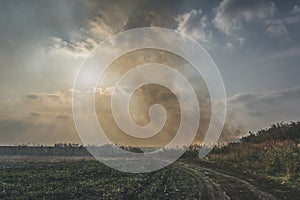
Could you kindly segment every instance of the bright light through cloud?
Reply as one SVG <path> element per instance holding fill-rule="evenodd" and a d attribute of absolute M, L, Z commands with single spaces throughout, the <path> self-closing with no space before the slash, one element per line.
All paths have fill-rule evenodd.
<path fill-rule="evenodd" d="M 275 1 L 268 2 L 261 0 L 250 1 L 224 0 L 219 2 L 200 2 L 196 1 L 175 3 L 158 3 L 147 1 L 143 4 L 135 1 L 127 3 L 121 1 L 114 3 L 109 2 L 77 1 L 39 3 L 31 1 L 25 4 L 9 2 L 2 2 L 0 19 L 1 31 L 0 48 L 1 66 L 0 80 L 1 84 L 0 113 L 0 138 L 2 144 L 13 144 L 33 141 L 47 144 L 68 140 L 80 142 L 71 119 L 60 132 L 67 132 L 60 134 L 52 134 L 48 128 L 43 129 L 44 134 L 40 135 L 40 130 L 30 120 L 34 113 L 38 113 L 39 121 L 47 117 L 53 118 L 53 124 L 60 123 L 61 118 L 57 118 L 62 112 L 72 117 L 71 104 L 71 98 L 73 83 L 82 62 L 88 54 L 102 42 L 114 34 L 134 28 L 149 26 L 155 26 L 167 28 L 184 33 L 197 41 L 206 48 L 219 67 L 225 84 L 230 109 L 226 121 L 226 127 L 230 127 L 231 134 L 226 130 L 220 139 L 226 141 L 239 137 L 251 130 L 266 126 L 278 120 L 277 108 L 282 107 L 279 113 L 284 113 L 284 121 L 299 119 L 297 89 L 300 85 L 298 65 L 299 61 L 299 3 L 292 1 L 287 2 Z M 92 91 L 107 98 L 111 96 L 111 87 L 110 82 L 117 76 L 135 62 L 129 58 L 110 71 L 103 87 L 99 88 L 91 88 Z M 269 102 L 264 106 L 265 110 L 264 117 L 252 113 L 259 113 L 260 109 L 254 107 L 250 109 L 249 105 L 252 100 L 246 98 L 243 104 L 231 100 L 241 93 L 250 94 L 260 99 L 265 95 Z M 54 109 L 54 103 L 43 96 L 47 93 L 59 93 L 64 95 L 64 101 L 58 101 Z M 296 91 L 291 97 L 280 97 L 282 102 L 290 101 L 290 106 L 280 106 L 278 98 L 272 94 L 280 93 L 286 91 Z M 151 60 L 150 53 L 133 58 L 139 63 Z M 163 54 L 158 54 L 160 61 L 174 64 L 177 59 L 169 59 Z M 31 93 L 39 95 L 37 107 L 28 97 Z M 90 83 L 98 74 L 87 74 L 84 78 L 85 83 Z M 144 121 L 138 119 L 139 114 L 134 110 L 134 115 L 137 121 Z M 45 119 L 43 126 L 47 127 L 49 121 Z M 5 134 L 11 129 L 11 137 Z M 106 49 L 105 54 L 115 50 Z M 45 7 L 52 12 L 43 12 Z M 245 124 L 244 121 L 252 118 L 249 122 Z M 42 135 L 48 135 L 46 140 Z"/>

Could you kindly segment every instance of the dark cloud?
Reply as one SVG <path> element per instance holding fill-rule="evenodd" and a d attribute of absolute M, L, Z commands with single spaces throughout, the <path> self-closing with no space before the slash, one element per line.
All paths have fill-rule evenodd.
<path fill-rule="evenodd" d="M 61 114 L 60 114 L 56 116 L 57 119 L 64 120 L 72 118 L 71 117 L 69 114 L 65 113 Z"/>
<path fill-rule="evenodd" d="M 36 94 L 30 94 L 26 97 L 31 100 L 36 100 L 40 98 L 40 96 Z"/>
<path fill-rule="evenodd" d="M 27 99 L 29 99 L 31 101 L 37 101 L 37 100 L 41 101 L 45 100 L 43 101 L 48 101 L 61 103 L 65 103 L 66 99 L 65 101 L 65 96 L 64 94 L 60 92 L 55 92 L 57 93 L 47 93 L 31 94 L 27 95 Z"/>
<path fill-rule="evenodd" d="M 59 92 L 54 93 L 35 93 L 5 102 L 4 107 L 0 108 L 0 145 L 9 144 L 11 145 L 16 144 L 29 143 L 52 144 L 59 141 L 70 142 L 68 141 L 80 142 L 76 133 L 73 121 L 67 119 L 71 119 L 71 106 L 70 99 L 65 97 L 64 95 Z"/>
<path fill-rule="evenodd" d="M 124 26 L 124 30 L 126 30 L 134 28 L 154 26 L 167 28 L 174 29 L 175 29 L 177 24 L 174 17 L 174 10 L 171 8 L 175 8 L 172 5 L 166 6 L 166 2 L 161 5 L 159 4 L 155 4 L 154 2 L 148 1 L 147 2 L 143 1 L 145 2 L 139 4 L 129 17 L 128 20 L 127 24 Z"/>
<path fill-rule="evenodd" d="M 132 9 L 134 9 L 137 2 L 136 0 L 122 1 L 108 1 L 104 0 L 100 1 L 88 0 L 90 1 L 81 1 L 73 6 L 80 7 L 81 3 L 89 14 L 90 12 L 90 16 L 86 17 L 84 22 L 76 21 L 75 23 L 80 25 L 81 27 L 76 30 L 76 34 L 69 34 L 69 37 L 63 37 L 59 36 L 51 37 L 49 47 L 51 52 L 64 55 L 70 55 L 75 57 L 80 56 L 84 57 L 88 55 L 90 51 L 94 49 L 100 42 L 119 32 L 123 31 L 125 29 L 123 28 L 128 22 L 128 16 L 132 14 Z"/>
<path fill-rule="evenodd" d="M 237 116 L 236 120 L 244 127 L 251 130 L 251 127 L 260 128 L 276 122 L 281 121 L 298 120 L 300 117 L 300 111 L 299 107 L 300 103 L 300 87 L 294 87 L 296 88 L 291 88 L 259 94 L 252 94 L 248 93 L 238 94 L 228 99 L 228 103 L 229 111 L 233 113 Z"/>
<path fill-rule="evenodd" d="M 29 116 L 34 117 L 38 117 L 36 118 L 41 117 L 42 117 L 42 114 L 38 112 L 31 112 L 30 111 Z"/>
<path fill-rule="evenodd" d="M 86 23 L 77 32 L 78 38 L 71 36 L 72 39 L 67 39 L 60 37 L 52 37 L 51 41 L 50 50 L 52 52 L 65 55 L 80 56 L 85 56 L 101 42 L 116 33 L 134 28 L 147 27 L 162 27 L 181 31 L 193 37 L 202 41 L 206 40 L 209 34 L 204 32 L 208 18 L 203 15 L 201 20 L 199 17 L 200 13 L 194 13 L 195 9 L 199 9 L 203 8 L 210 14 L 214 4 L 212 1 L 206 2 L 200 2 L 196 0 L 188 2 L 181 0 L 175 3 L 170 0 L 160 1 L 154 0 L 143 0 L 139 1 L 135 0 L 129 1 L 115 1 L 111 2 L 107 1 L 88 1 L 84 4 L 89 8 L 99 8 L 97 12 L 91 9 L 94 16 L 88 18 Z M 194 22 L 198 24 L 192 28 Z"/>

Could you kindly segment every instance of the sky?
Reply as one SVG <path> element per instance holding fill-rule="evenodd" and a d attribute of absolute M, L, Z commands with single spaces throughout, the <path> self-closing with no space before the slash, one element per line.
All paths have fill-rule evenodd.
<path fill-rule="evenodd" d="M 72 117 L 72 87 L 77 73 L 84 59 L 102 41 L 117 33 L 139 27 L 163 27 L 178 31 L 190 36 L 204 47 L 216 63 L 223 78 L 227 94 L 227 115 L 225 127 L 221 137 L 221 141 L 231 141 L 251 131 L 255 131 L 276 122 L 296 120 L 300 119 L 300 12 L 300 1 L 294 0 L 285 1 L 275 0 L 193 0 L 189 1 L 181 0 L 175 1 L 141 0 L 97 1 L 91 0 L 39 1 L 31 0 L 27 1 L 1 1 L 0 14 L 0 145 L 19 144 L 53 144 L 57 142 L 80 142 Z M 137 92 L 137 99 L 148 103 L 137 103 L 133 112 L 138 113 L 146 110 L 140 105 L 150 105 L 157 97 L 151 89 L 144 88 Z M 164 94 L 165 106 L 172 105 L 169 109 L 178 109 L 176 101 L 172 95 L 160 88 L 160 95 Z M 166 134 L 178 124 L 178 113 L 174 112 L 173 117 L 174 122 L 167 124 Z M 110 95 L 109 87 L 99 89 L 101 96 Z M 100 97 L 98 111 L 103 113 L 106 109 Z M 114 72 L 119 72 L 120 68 L 116 63 Z M 109 128 L 113 121 L 106 118 Z M 172 64 L 172 60 L 167 60 L 166 63 Z M 140 120 L 141 124 L 145 123 L 145 120 Z M 206 117 L 203 122 L 205 128 Z"/>

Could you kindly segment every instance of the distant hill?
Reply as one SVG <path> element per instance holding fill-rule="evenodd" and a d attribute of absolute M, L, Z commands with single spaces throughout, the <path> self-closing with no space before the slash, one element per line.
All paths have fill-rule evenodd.
<path fill-rule="evenodd" d="M 225 145 L 217 146 L 207 155 L 207 160 L 217 166 L 223 169 L 229 169 L 238 173 L 241 174 L 266 177 L 268 179 L 272 179 L 281 184 L 286 183 L 290 187 L 294 187 L 296 191 L 299 195 L 300 181 L 300 122 L 291 122 L 289 123 L 279 123 L 271 125 L 270 127 L 259 131 L 255 133 L 250 132 L 248 136 L 241 138 L 239 142 L 230 143 Z"/>
<path fill-rule="evenodd" d="M 266 142 L 270 141 L 274 141 L 293 140 L 300 141 L 300 122 L 295 122 L 285 123 L 281 122 L 283 123 L 279 123 L 271 125 L 271 127 L 264 129 L 261 130 L 256 133 L 249 132 L 249 135 L 242 138 L 240 140 L 241 143 L 252 143 L 257 144 Z"/>

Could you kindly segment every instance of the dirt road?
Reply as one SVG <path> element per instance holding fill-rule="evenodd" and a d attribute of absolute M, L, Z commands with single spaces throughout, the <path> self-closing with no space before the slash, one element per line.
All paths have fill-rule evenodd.
<path fill-rule="evenodd" d="M 200 199 L 253 199 L 276 199 L 274 196 L 268 193 L 261 190 L 252 184 L 245 180 L 226 174 L 199 165 L 182 162 L 176 162 L 173 166 L 176 170 L 180 171 L 185 174 L 190 180 L 190 189 L 198 191 L 199 196 L 195 198 Z"/>

